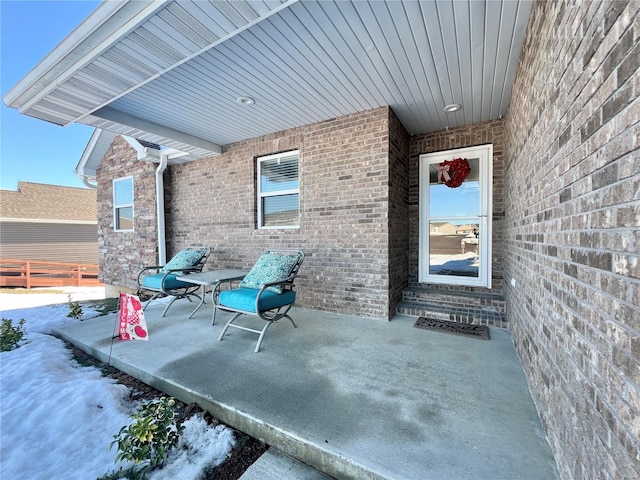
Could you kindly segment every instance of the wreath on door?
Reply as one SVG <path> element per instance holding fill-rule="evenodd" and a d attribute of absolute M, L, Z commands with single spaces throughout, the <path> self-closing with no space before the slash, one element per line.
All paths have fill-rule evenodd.
<path fill-rule="evenodd" d="M 438 171 L 438 181 L 451 188 L 456 188 L 460 186 L 471 171 L 468 160 L 461 158 L 457 158 L 455 159 L 445 161 L 439 164 Z"/>

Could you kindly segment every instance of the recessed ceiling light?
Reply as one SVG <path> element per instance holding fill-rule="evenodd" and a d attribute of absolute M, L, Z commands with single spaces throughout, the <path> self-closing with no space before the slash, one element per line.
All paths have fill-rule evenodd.
<path fill-rule="evenodd" d="M 236 99 L 237 102 L 242 105 L 252 105 L 256 102 L 255 101 L 253 98 L 244 96 L 241 96 Z"/>
<path fill-rule="evenodd" d="M 450 104 L 446 106 L 442 109 L 446 112 L 449 113 L 455 112 L 461 109 L 463 107 L 459 104 Z"/>

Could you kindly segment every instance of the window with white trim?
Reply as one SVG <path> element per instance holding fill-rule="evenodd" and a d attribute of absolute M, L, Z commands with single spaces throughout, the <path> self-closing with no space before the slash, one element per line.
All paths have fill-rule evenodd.
<path fill-rule="evenodd" d="M 258 198 L 258 228 L 299 228 L 299 151 L 296 150 L 257 158 Z"/>
<path fill-rule="evenodd" d="M 114 227 L 115 231 L 133 231 L 134 210 L 133 193 L 133 177 L 124 177 L 113 180 L 113 198 L 114 220 Z"/>

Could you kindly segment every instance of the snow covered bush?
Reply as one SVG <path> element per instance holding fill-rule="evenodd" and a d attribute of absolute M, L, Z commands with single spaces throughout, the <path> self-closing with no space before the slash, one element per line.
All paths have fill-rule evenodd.
<path fill-rule="evenodd" d="M 12 319 L 3 318 L 0 329 L 0 351 L 4 352 L 13 350 L 19 346 L 18 344 L 22 341 L 26 333 L 24 329 L 25 320 L 21 319 L 14 327 Z"/>
<path fill-rule="evenodd" d="M 111 446 L 117 445 L 119 451 L 115 461 L 131 461 L 138 465 L 145 463 L 139 471 L 144 471 L 147 467 L 151 469 L 163 465 L 171 449 L 177 445 L 184 426 L 176 424 L 175 399 L 168 397 L 146 402 L 140 406 L 138 410 L 131 415 L 132 422 L 128 425 L 121 428 Z"/>

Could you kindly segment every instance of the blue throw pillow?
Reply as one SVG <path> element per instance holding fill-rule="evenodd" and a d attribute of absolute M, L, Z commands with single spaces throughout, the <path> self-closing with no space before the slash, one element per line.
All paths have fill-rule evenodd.
<path fill-rule="evenodd" d="M 283 280 L 289 277 L 298 261 L 298 255 L 290 255 L 275 253 L 264 253 L 259 259 L 250 271 L 244 278 L 239 285 L 239 287 L 248 288 L 261 289 L 264 284 L 279 280 Z M 282 285 L 271 286 L 266 289 L 277 293 L 282 293 L 283 289 Z"/>
<path fill-rule="evenodd" d="M 164 273 L 171 270 L 192 268 L 199 263 L 202 258 L 206 253 L 206 250 L 200 249 L 186 249 L 177 253 L 160 271 Z"/>

